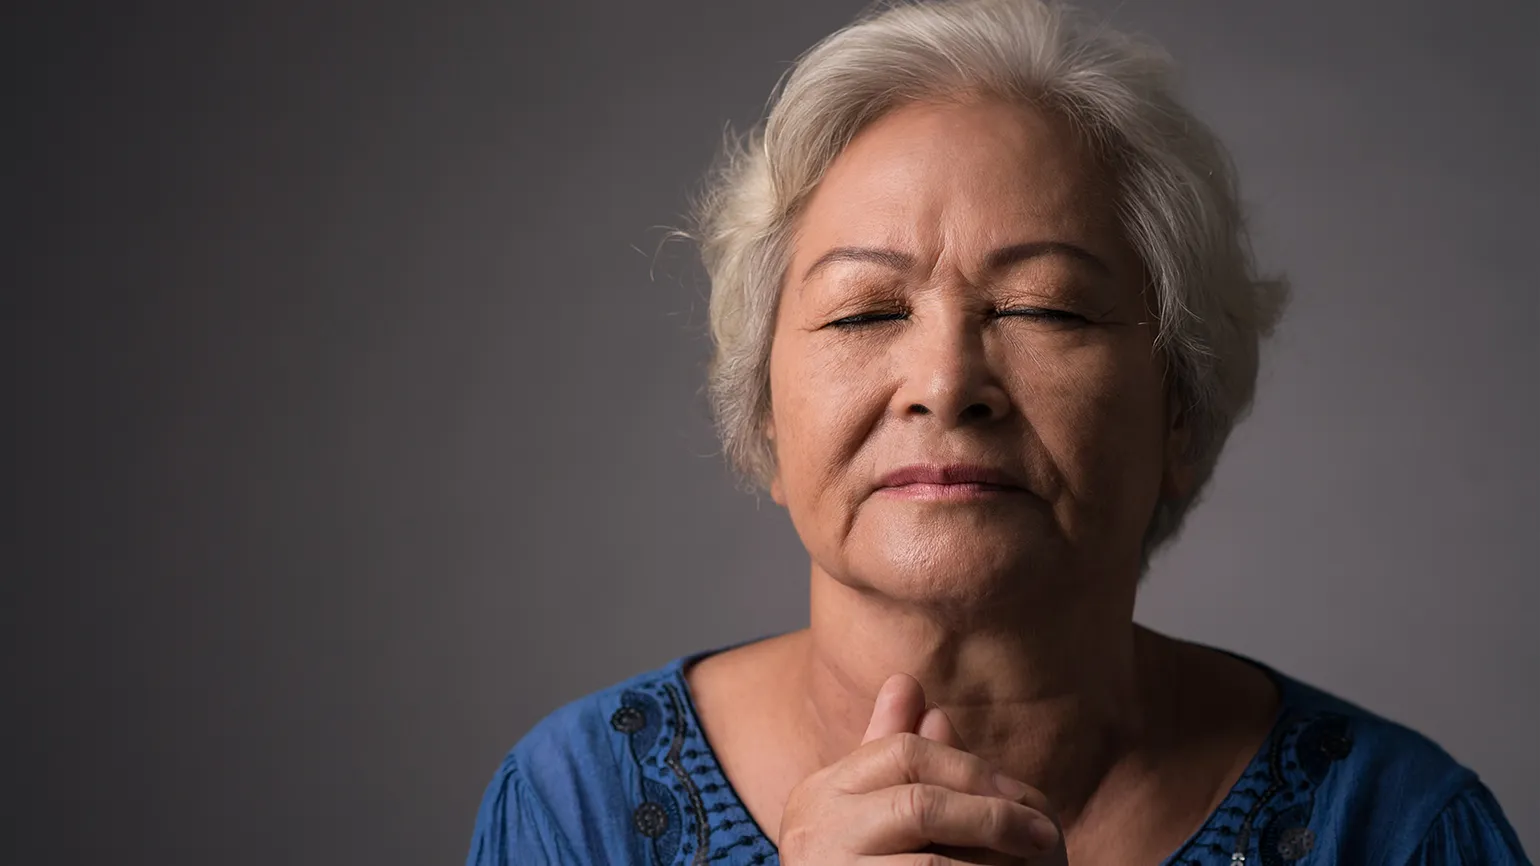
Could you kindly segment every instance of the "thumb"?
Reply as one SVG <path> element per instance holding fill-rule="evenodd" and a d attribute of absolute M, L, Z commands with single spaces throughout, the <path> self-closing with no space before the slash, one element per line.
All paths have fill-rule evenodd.
<path fill-rule="evenodd" d="M 938 706 L 931 706 L 923 712 L 916 732 L 923 737 L 966 752 L 967 746 L 952 724 L 948 715 Z"/>
<path fill-rule="evenodd" d="M 906 674 L 894 674 L 887 679 L 877 694 L 868 728 L 862 740 L 862 744 L 898 733 L 915 732 L 921 717 L 925 710 L 925 699 L 923 689 L 916 679 Z"/>

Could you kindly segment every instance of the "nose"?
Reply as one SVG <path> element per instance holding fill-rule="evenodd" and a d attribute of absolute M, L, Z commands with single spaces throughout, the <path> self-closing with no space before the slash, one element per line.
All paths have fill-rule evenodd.
<path fill-rule="evenodd" d="M 891 410 L 903 417 L 932 417 L 949 427 L 984 423 L 1005 417 L 1010 411 L 1010 397 L 991 365 L 986 349 L 983 325 L 960 316 L 946 321 L 915 322 L 906 335 L 894 348 L 900 383 L 893 396 Z"/>

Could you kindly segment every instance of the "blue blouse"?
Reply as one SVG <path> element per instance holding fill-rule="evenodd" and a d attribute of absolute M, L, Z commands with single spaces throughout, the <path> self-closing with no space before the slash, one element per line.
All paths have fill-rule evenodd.
<path fill-rule="evenodd" d="M 509 753 L 484 794 L 466 866 L 538 866 L 542 864 L 693 864 L 776 864 L 778 854 L 731 788 L 696 718 L 684 672 L 702 654 L 684 658 L 573 702 L 540 721 Z M 1423 736 L 1260 665 L 1275 680 L 1282 698 L 1274 729 L 1233 788 L 1204 824 L 1164 862 L 1168 866 L 1359 864 L 1530 864 L 1494 797 L 1476 776 Z"/>

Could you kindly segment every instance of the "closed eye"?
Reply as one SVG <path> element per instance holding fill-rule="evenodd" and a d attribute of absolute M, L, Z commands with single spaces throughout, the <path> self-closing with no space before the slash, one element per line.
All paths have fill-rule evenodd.
<path fill-rule="evenodd" d="M 901 320 L 907 318 L 908 314 L 903 312 L 883 312 L 879 313 L 865 313 L 844 317 L 828 323 L 825 327 L 842 328 L 852 328 L 884 322 Z"/>
<path fill-rule="evenodd" d="M 996 317 L 1019 317 L 1047 322 L 1068 324 L 1075 323 L 1083 323 L 1088 320 L 1083 316 L 1066 311 L 1047 308 L 1024 307 L 997 310 Z"/>

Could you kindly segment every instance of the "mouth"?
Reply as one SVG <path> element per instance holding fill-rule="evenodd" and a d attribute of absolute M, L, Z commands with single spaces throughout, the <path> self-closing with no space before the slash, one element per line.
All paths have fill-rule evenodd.
<path fill-rule="evenodd" d="M 971 501 L 1021 495 L 1027 493 L 1026 487 L 1012 474 L 996 468 L 972 465 L 953 464 L 949 465 L 916 465 L 904 467 L 886 475 L 878 482 L 876 493 L 887 497 L 916 500 L 945 501 Z"/>
<path fill-rule="evenodd" d="M 877 493 L 886 497 L 915 500 L 942 501 L 966 501 L 990 499 L 1024 494 L 1025 491 L 1019 488 L 977 483 L 935 484 L 927 483 L 917 483 L 879 488 Z"/>

